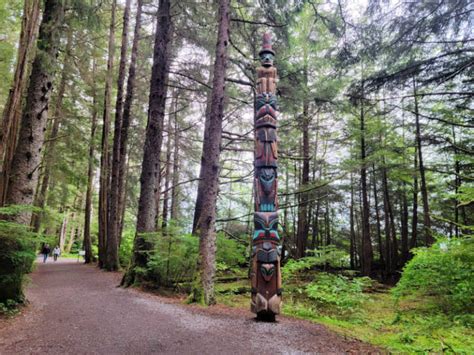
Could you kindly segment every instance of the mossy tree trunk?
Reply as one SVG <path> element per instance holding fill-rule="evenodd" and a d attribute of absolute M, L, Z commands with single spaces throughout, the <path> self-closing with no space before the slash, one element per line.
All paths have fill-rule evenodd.
<path fill-rule="evenodd" d="M 15 70 L 12 84 L 3 113 L 1 130 L 0 135 L 0 158 L 2 161 L 2 169 L 0 177 L 0 206 L 4 206 L 8 186 L 8 182 L 12 166 L 13 155 L 16 147 L 22 109 L 21 109 L 25 88 L 28 82 L 28 76 L 35 51 L 35 42 L 38 32 L 40 18 L 41 0 L 24 1 L 22 23 Z"/>
<path fill-rule="evenodd" d="M 39 32 L 39 39 L 37 45 L 37 50 L 33 64 L 26 100 L 26 104 L 22 116 L 18 142 L 13 157 L 12 166 L 6 198 L 6 205 L 32 205 L 38 180 L 38 168 L 41 161 L 41 155 L 45 137 L 49 99 L 52 90 L 54 73 L 57 66 L 57 55 L 60 38 L 60 30 L 64 16 L 63 0 L 46 0 L 44 13 Z M 25 246 L 23 238 L 11 238 L 10 235 L 0 236 L 0 291 L 0 302 L 10 299 L 19 301 L 23 299 L 22 288 L 23 274 L 30 270 L 34 255 L 33 246 Z M 31 223 L 31 211 L 22 210 L 17 213 L 3 218 L 27 226 Z"/>
<path fill-rule="evenodd" d="M 112 271 L 118 270 L 120 265 L 118 252 L 119 244 L 119 238 L 118 234 L 119 228 L 120 209 L 119 206 L 120 200 L 119 181 L 120 159 L 121 129 L 123 122 L 124 88 L 126 69 L 128 41 L 128 26 L 130 14 L 130 8 L 131 0 L 126 0 L 123 18 L 123 24 L 121 50 L 117 83 L 117 94 L 115 110 L 114 136 L 112 153 L 111 172 L 111 180 L 109 198 L 110 205 L 108 207 L 107 233 L 106 252 L 105 269 Z"/>
<path fill-rule="evenodd" d="M 136 232 L 131 266 L 122 280 L 122 284 L 126 286 L 146 280 L 146 275 L 142 272 L 146 269 L 149 258 L 154 246 L 151 235 L 155 231 L 156 221 L 155 222 L 157 205 L 155 197 L 157 176 L 160 172 L 160 157 L 162 148 L 163 132 L 163 124 L 165 113 L 168 77 L 169 77 L 170 52 L 172 33 L 172 18 L 170 12 L 170 0 L 160 0 L 157 16 L 158 22 L 155 37 L 154 54 L 149 97 L 149 109 L 140 182 L 140 193 L 138 209 Z"/>
<path fill-rule="evenodd" d="M 199 250 L 198 275 L 192 292 L 191 299 L 197 302 L 202 302 L 209 305 L 215 303 L 214 290 L 216 239 L 215 229 L 216 211 L 216 206 L 219 184 L 220 158 L 222 134 L 222 123 L 224 111 L 225 93 L 225 78 L 228 61 L 227 49 L 229 44 L 230 10 L 230 0 L 221 0 L 219 4 L 219 25 L 218 29 L 212 91 L 212 97 L 209 120 L 209 130 L 207 139 L 204 144 L 202 166 L 204 182 L 201 213 L 199 219 L 199 233 L 200 237 Z"/>
<path fill-rule="evenodd" d="M 98 213 L 99 227 L 99 236 L 98 240 L 99 254 L 99 268 L 105 267 L 106 263 L 107 230 L 108 222 L 108 195 L 110 179 L 110 163 L 109 140 L 110 122 L 112 86 L 114 54 L 115 52 L 115 26 L 116 4 L 116 0 L 113 0 L 112 4 L 108 46 L 108 56 L 104 100 L 103 123 L 102 135 L 101 152 L 100 182 L 99 191 L 99 209 Z"/>

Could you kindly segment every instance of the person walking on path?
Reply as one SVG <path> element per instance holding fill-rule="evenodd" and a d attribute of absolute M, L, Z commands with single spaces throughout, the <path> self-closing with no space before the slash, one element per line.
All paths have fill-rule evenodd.
<path fill-rule="evenodd" d="M 48 257 L 51 250 L 49 246 L 49 244 L 45 244 L 42 249 L 41 252 L 43 255 L 43 263 L 46 263 Z"/>
<path fill-rule="evenodd" d="M 54 261 L 57 261 L 57 259 L 59 256 L 61 252 L 60 248 L 58 247 L 60 246 L 56 246 L 53 250 L 53 253 Z"/>

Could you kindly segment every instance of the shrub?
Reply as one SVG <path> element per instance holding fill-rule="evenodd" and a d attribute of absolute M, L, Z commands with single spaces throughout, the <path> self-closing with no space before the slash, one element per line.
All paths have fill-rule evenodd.
<path fill-rule="evenodd" d="M 169 229 L 167 234 L 158 236 L 153 254 L 148 263 L 148 267 L 149 279 L 156 280 L 156 282 L 169 286 L 173 285 L 179 282 L 191 280 L 195 270 L 197 261 L 199 238 L 188 234 L 183 235 L 175 234 Z"/>
<path fill-rule="evenodd" d="M 364 288 L 370 285 L 372 281 L 368 278 L 360 278 L 350 279 L 344 276 L 325 273 L 319 273 L 314 281 L 306 286 L 305 291 L 309 298 L 316 302 L 317 306 L 324 307 L 341 311 L 352 311 L 364 301 L 366 297 L 363 293 Z"/>
<path fill-rule="evenodd" d="M 449 314 L 458 315 L 474 314 L 474 237 L 467 237 L 462 239 L 441 239 L 429 248 L 419 248 L 415 250 L 415 256 L 405 267 L 401 278 L 397 286 L 393 289 L 393 293 L 397 299 L 409 296 L 430 296 L 437 307 Z"/>
<path fill-rule="evenodd" d="M 28 227 L 16 223 L 5 221 L 0 221 L 0 303 L 6 304 L 14 302 L 19 303 L 24 302 L 23 286 L 25 275 L 31 271 L 33 263 L 35 259 L 35 245 L 33 236 Z M 0 213 L 5 214 L 11 213 L 10 208 L 1 208 Z"/>
<path fill-rule="evenodd" d="M 178 228 L 171 224 L 164 233 L 160 233 L 156 238 L 154 251 L 147 266 L 147 279 L 155 281 L 157 286 L 163 285 L 170 286 L 176 285 L 177 283 L 191 281 L 196 270 L 199 244 L 199 238 L 189 234 L 181 234 Z M 217 234 L 217 241 L 216 264 L 217 271 L 229 271 L 243 264 L 247 261 L 245 247 L 234 240 L 228 239 L 222 234 Z"/>

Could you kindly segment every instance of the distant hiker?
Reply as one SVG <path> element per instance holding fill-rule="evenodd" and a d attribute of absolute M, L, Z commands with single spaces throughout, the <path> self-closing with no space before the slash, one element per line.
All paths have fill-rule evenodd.
<path fill-rule="evenodd" d="M 54 261 L 57 261 L 57 259 L 59 256 L 61 252 L 60 248 L 58 247 L 60 246 L 56 246 L 53 250 L 53 253 Z"/>
<path fill-rule="evenodd" d="M 46 263 L 46 261 L 48 257 L 51 250 L 49 246 L 49 244 L 45 244 L 42 249 L 41 252 L 43 255 L 43 263 Z"/>

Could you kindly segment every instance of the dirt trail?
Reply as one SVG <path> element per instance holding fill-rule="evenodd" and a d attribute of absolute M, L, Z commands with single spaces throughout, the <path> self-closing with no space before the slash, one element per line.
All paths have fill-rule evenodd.
<path fill-rule="evenodd" d="M 0 354 L 29 354 L 33 353 L 62 354 L 142 354 L 159 353 L 182 354 L 263 354 L 344 353 L 374 353 L 378 350 L 364 343 L 346 339 L 331 332 L 322 326 L 280 316 L 277 323 L 257 323 L 250 311 L 221 307 L 201 308 L 182 305 L 176 302 L 135 290 L 116 287 L 120 279 L 120 274 L 103 272 L 92 266 L 83 265 L 72 260 L 60 260 L 55 263 L 38 264 L 37 270 L 32 274 L 32 281 L 27 290 L 27 296 L 31 303 L 27 309 L 14 319 L 0 322 Z"/>

